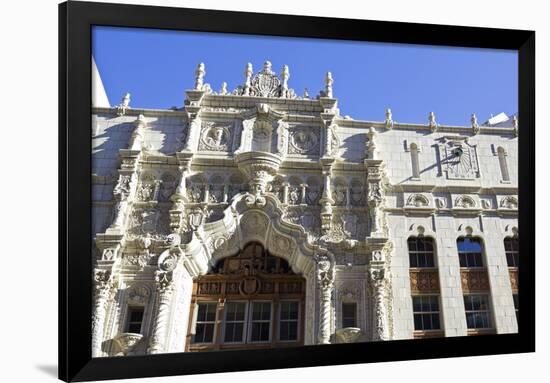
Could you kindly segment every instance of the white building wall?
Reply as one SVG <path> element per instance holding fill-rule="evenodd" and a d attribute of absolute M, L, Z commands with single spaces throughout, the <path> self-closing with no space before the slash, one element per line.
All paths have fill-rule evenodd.
<path fill-rule="evenodd" d="M 381 122 L 358 121 L 336 118 L 338 141 L 340 145 L 331 178 L 332 182 L 340 179 L 349 186 L 352 179 L 362 186 L 366 195 L 366 170 L 363 162 L 368 157 L 367 148 L 370 126 L 374 127 L 375 158 L 383 161 L 385 196 L 384 209 L 392 251 L 389 267 L 393 339 L 408 339 L 413 337 L 414 326 L 409 273 L 408 238 L 417 234 L 416 229 L 422 225 L 426 234 L 434 238 L 440 282 L 441 321 L 445 336 L 464 336 L 467 332 L 456 240 L 470 226 L 484 241 L 495 327 L 498 333 L 517 332 L 517 326 L 503 240 L 517 224 L 517 210 L 502 208 L 503 196 L 517 196 L 517 141 L 511 129 L 499 131 L 495 128 L 481 127 L 481 133 L 474 135 L 470 127 L 445 127 L 433 133 L 425 126 L 396 125 L 391 131 Z M 120 150 L 128 149 L 138 115 L 143 114 L 147 124 L 144 134 L 143 150 L 153 161 L 140 163 L 138 167 L 176 174 L 182 174 L 175 154 L 182 149 L 189 132 L 185 111 L 129 109 L 122 115 L 117 115 L 117 108 L 95 108 L 92 121 L 93 233 L 104 233 L 113 219 L 113 191 L 121 164 Z M 359 323 L 365 334 L 372 334 L 373 312 L 371 290 L 366 265 L 371 254 L 365 244 L 370 225 L 364 197 L 361 205 L 334 207 L 335 216 L 344 217 L 356 215 L 355 229 L 343 222 L 348 238 L 358 244 L 354 250 L 335 250 L 339 271 L 336 275 L 333 309 L 332 329 L 337 331 L 340 321 L 342 299 L 356 299 L 358 303 Z M 192 167 L 188 183 L 200 178 L 205 186 L 219 173 L 227 184 L 234 174 L 240 174 L 233 162 L 233 151 L 240 146 L 241 120 L 231 125 L 232 143 L 227 151 L 196 151 L 195 156 L 201 163 Z M 448 178 L 440 159 L 439 145 L 448 137 L 468 136 L 467 144 L 475 146 L 479 177 L 459 180 Z M 280 175 L 285 180 L 299 179 L 299 184 L 315 178 L 320 186 L 323 182 L 319 161 L 324 147 L 320 141 L 318 152 L 306 154 L 288 154 L 288 161 Z M 189 314 L 189 288 L 182 285 L 175 295 L 171 316 L 167 351 L 183 351 Z M 309 277 L 306 296 L 308 310 L 306 344 L 317 343 L 319 306 L 314 277 Z M 317 118 L 321 109 L 308 101 L 308 105 L 295 115 L 288 117 L 294 127 L 313 127 L 322 141 L 324 129 Z M 105 331 L 107 336 L 115 336 L 123 322 L 123 300 L 108 309 L 111 323 Z M 497 153 L 499 146 L 505 149 L 510 181 L 504 183 Z M 410 146 L 417 144 L 420 179 L 412 179 Z M 424 196 L 429 202 L 422 213 L 407 205 L 408 199 L 418 194 Z M 457 210 L 456 202 L 464 195 L 470 196 L 474 202 L 474 213 Z M 216 112 L 211 110 L 200 118 L 204 121 L 234 121 L 235 115 L 214 116 Z M 273 108 L 292 113 L 292 109 L 278 99 Z M 358 290 L 358 296 L 343 298 L 341 292 L 346 289 Z M 158 205 L 164 213 L 170 209 L 170 201 Z M 319 235 L 319 227 L 307 229 L 309 233 Z M 234 107 L 245 111 L 246 105 L 235 102 Z M 130 281 L 137 276 L 120 271 Z M 220 108 L 220 102 L 211 104 L 210 108 Z M 149 271 L 148 280 L 153 284 L 153 275 Z M 315 215 L 319 214 L 319 206 L 315 206 Z M 308 113 L 315 118 L 303 117 Z"/>

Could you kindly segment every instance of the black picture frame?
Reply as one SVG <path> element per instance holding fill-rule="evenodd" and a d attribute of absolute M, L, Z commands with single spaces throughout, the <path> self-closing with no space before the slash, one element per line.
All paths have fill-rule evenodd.
<path fill-rule="evenodd" d="M 286 368 L 496 354 L 535 352 L 535 100 L 535 32 L 531 31 L 299 16 L 252 13 L 70 1 L 59 5 L 59 356 L 59 378 L 66 381 L 79 381 Z M 239 351 L 230 351 L 231 355 L 215 353 L 185 353 L 107 358 L 91 358 L 92 281 L 91 174 L 91 28 L 95 25 L 283 36 L 339 39 L 398 43 L 510 49 L 518 51 L 520 132 L 519 137 L 519 220 L 522 238 L 520 248 L 522 254 L 519 271 L 521 312 L 519 333 L 511 334 L 363 343 L 305 346 L 300 348 Z"/>

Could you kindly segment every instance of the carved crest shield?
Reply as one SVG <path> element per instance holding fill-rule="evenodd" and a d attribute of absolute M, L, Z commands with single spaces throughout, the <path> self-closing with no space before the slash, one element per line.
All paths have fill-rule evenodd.
<path fill-rule="evenodd" d="M 245 295 L 252 295 L 258 292 L 260 287 L 260 281 L 255 277 L 249 277 L 244 279 L 241 283 L 240 288 L 242 294 Z"/>

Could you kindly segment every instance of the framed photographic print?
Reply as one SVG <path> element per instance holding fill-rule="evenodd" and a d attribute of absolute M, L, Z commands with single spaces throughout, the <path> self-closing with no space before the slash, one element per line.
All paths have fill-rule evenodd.
<path fill-rule="evenodd" d="M 59 5 L 60 79 L 60 312 L 59 373 L 61 380 L 77 381 L 342 364 L 534 351 L 534 32 L 526 31 L 96 3 L 72 1 Z"/>

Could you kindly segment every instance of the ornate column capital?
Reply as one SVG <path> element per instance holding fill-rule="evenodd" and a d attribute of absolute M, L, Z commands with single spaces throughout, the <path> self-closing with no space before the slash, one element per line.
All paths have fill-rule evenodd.
<path fill-rule="evenodd" d="M 157 270 L 155 273 L 155 279 L 157 286 L 158 292 L 162 294 L 171 293 L 173 289 L 173 271 L 169 271 Z"/>
<path fill-rule="evenodd" d="M 94 269 L 93 274 L 94 287 L 94 291 L 98 292 L 106 290 L 109 290 L 112 286 L 113 279 L 111 270 L 99 269 Z"/>

